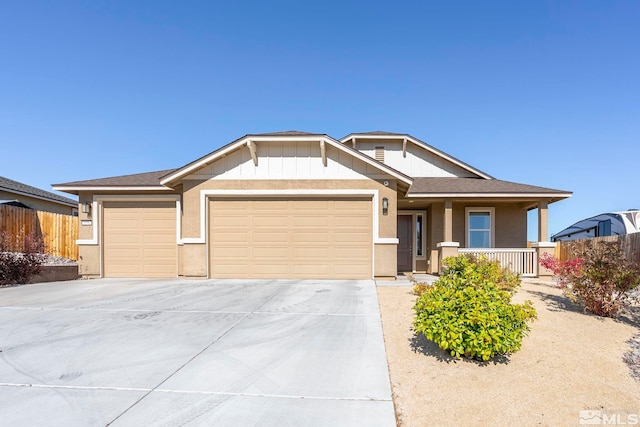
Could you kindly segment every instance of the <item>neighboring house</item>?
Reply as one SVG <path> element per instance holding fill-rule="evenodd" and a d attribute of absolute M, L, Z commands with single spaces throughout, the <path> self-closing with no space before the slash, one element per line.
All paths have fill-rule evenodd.
<path fill-rule="evenodd" d="M 438 272 L 442 257 L 456 254 L 459 248 L 525 248 L 527 243 L 527 210 L 539 208 L 539 240 L 542 248 L 548 247 L 547 205 L 571 196 L 570 192 L 499 180 L 409 135 L 378 132 L 352 134 L 338 140 L 327 135 L 292 131 L 275 133 L 247 135 L 178 169 L 59 184 L 53 189 L 79 195 L 81 206 L 80 245 L 81 273 L 87 277 L 293 278 L 364 279 L 393 276 L 398 272 L 424 271 Z"/>
<path fill-rule="evenodd" d="M 605 213 L 579 221 L 552 236 L 551 240 L 555 242 L 585 238 L 624 235 L 640 232 L 640 210 L 635 209 L 631 209 L 627 211 Z"/>
<path fill-rule="evenodd" d="M 0 201 L 14 206 L 27 207 L 36 210 L 71 215 L 78 215 L 78 201 L 62 196 L 0 176 Z"/>

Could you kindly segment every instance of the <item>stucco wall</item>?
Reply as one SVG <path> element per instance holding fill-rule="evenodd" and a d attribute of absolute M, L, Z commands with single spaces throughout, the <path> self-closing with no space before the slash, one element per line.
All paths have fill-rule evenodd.
<path fill-rule="evenodd" d="M 460 247 L 467 247 L 465 217 L 465 208 L 486 207 L 493 207 L 495 210 L 495 242 L 494 247 L 499 248 L 525 248 L 527 243 L 527 212 L 516 204 L 494 203 L 472 203 L 453 203 L 453 241 L 460 243 Z"/>

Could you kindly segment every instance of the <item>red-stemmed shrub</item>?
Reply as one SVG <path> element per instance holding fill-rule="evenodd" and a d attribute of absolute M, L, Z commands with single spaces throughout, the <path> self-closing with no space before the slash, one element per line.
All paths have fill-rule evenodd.
<path fill-rule="evenodd" d="M 540 260 L 541 264 L 552 271 L 558 278 L 558 283 L 565 295 L 588 311 L 602 317 L 614 317 L 631 304 L 632 300 L 629 292 L 640 284 L 640 262 L 626 258 L 623 248 L 619 242 L 610 242 L 602 241 L 597 243 L 587 242 L 581 250 L 575 244 L 570 249 L 573 259 L 563 262 L 551 256 L 542 256 Z"/>

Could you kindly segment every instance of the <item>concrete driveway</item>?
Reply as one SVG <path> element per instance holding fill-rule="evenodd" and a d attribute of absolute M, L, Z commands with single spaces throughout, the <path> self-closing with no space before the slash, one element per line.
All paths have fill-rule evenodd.
<path fill-rule="evenodd" d="M 204 426 L 395 426 L 395 421 L 377 299 L 374 281 L 335 281 L 211 280 L 207 281 L 112 279 L 49 283 L 0 289 L 0 411 L 4 425 L 93 426 L 181 426 L 185 425 Z"/>

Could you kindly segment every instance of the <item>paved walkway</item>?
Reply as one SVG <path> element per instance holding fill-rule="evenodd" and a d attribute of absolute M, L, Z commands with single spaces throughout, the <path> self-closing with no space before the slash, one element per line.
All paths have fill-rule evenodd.
<path fill-rule="evenodd" d="M 395 280 L 376 280 L 376 286 L 413 286 L 411 278 L 418 282 L 426 282 L 430 284 L 437 280 L 438 276 L 428 274 L 420 273 L 415 273 L 411 274 L 407 273 L 408 274 L 398 275 Z"/>

